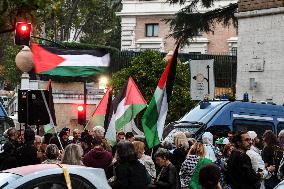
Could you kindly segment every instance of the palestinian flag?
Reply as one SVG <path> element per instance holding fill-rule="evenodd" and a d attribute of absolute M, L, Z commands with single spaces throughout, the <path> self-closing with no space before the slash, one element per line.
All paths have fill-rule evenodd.
<path fill-rule="evenodd" d="M 104 126 L 105 118 L 106 115 L 110 105 L 111 105 L 112 99 L 112 86 L 110 86 L 97 106 L 91 118 L 86 127 L 86 129 L 90 130 L 95 126 Z"/>
<path fill-rule="evenodd" d="M 143 115 L 142 120 L 142 125 L 144 132 L 145 137 L 149 148 L 153 148 L 155 146 L 159 144 L 162 138 L 163 130 L 168 109 L 168 104 L 169 104 L 175 79 L 178 52 L 179 44 L 178 44 L 171 59 L 169 61 L 160 79 L 157 87 L 154 93 L 154 96 L 151 101 Z"/>
<path fill-rule="evenodd" d="M 106 51 L 102 50 L 81 50 L 65 49 L 61 49 L 54 47 L 41 46 L 41 45 L 32 42 L 31 46 L 35 68 L 36 73 L 41 74 L 45 74 L 54 76 L 85 77 L 92 76 L 106 72 L 108 69 L 110 61 L 110 55 Z"/>
<path fill-rule="evenodd" d="M 115 142 L 116 140 L 116 131 L 120 131 L 121 130 L 130 122 L 135 118 L 137 114 L 145 108 L 147 104 L 144 98 L 140 92 L 132 77 L 129 77 L 129 80 L 119 92 L 113 101 L 110 109 L 110 113 L 108 119 L 106 136 L 105 137 L 111 142 Z"/>

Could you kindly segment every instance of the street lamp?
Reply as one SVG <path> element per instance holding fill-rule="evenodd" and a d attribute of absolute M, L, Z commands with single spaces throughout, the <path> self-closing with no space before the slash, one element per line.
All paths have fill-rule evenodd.
<path fill-rule="evenodd" d="M 16 65 L 23 73 L 21 77 L 21 89 L 29 89 L 29 75 L 28 73 L 33 67 L 32 53 L 29 47 L 28 46 L 24 46 L 24 48 L 17 54 L 15 59 Z"/>

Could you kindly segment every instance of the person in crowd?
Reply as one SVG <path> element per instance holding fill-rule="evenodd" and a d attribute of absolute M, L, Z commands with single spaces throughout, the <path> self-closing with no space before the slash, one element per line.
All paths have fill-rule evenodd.
<path fill-rule="evenodd" d="M 117 160 L 116 164 L 114 167 L 114 176 L 115 174 L 114 180 L 110 182 L 111 187 L 114 189 L 146 189 L 148 184 L 147 182 L 148 180 L 146 171 L 145 166 L 142 165 L 138 160 L 137 154 L 136 154 L 134 149 L 134 145 L 128 141 L 122 141 L 117 144 L 117 153 L 116 151 Z"/>
<path fill-rule="evenodd" d="M 131 142 L 134 142 L 135 138 L 133 133 L 131 132 L 127 132 L 125 135 L 125 139 Z"/>
<path fill-rule="evenodd" d="M 89 152 L 93 147 L 93 137 L 91 135 L 87 134 L 85 135 L 81 138 L 81 144 L 83 151 L 83 156 Z"/>
<path fill-rule="evenodd" d="M 199 182 L 201 186 L 201 189 L 222 189 L 221 185 L 220 184 L 221 174 L 220 169 L 217 165 L 213 164 L 208 164 L 210 165 L 206 165 L 200 169 L 199 174 Z"/>
<path fill-rule="evenodd" d="M 53 134 L 49 133 L 45 133 L 43 136 L 42 144 L 45 144 L 47 146 L 49 143 L 50 145 L 50 140 L 53 136 Z"/>
<path fill-rule="evenodd" d="M 163 189 L 177 189 L 177 174 L 175 166 L 170 162 L 170 153 L 167 149 L 161 148 L 159 148 L 154 155 L 156 164 L 160 169 L 159 173 L 157 175 L 156 179 L 154 183 L 150 188 Z"/>
<path fill-rule="evenodd" d="M 223 152 L 222 153 L 224 158 L 226 158 L 226 160 L 230 157 L 231 153 L 234 149 L 234 144 L 230 143 L 228 144 L 226 144 L 223 149 Z"/>
<path fill-rule="evenodd" d="M 263 134 L 264 147 L 262 151 L 262 157 L 266 167 L 274 166 L 275 168 L 273 172 L 272 171 L 272 175 L 269 179 L 265 179 L 264 184 L 266 189 L 271 189 L 275 187 L 280 181 L 277 176 L 277 171 L 279 167 L 281 160 L 283 156 L 283 151 L 277 144 L 277 138 L 275 134 L 272 131 L 268 130 Z"/>
<path fill-rule="evenodd" d="M 199 142 L 196 142 L 191 148 L 188 153 L 188 155 L 183 163 L 182 162 L 181 168 L 179 174 L 180 178 L 181 188 L 184 189 L 189 187 L 199 187 L 198 176 L 201 167 L 212 162 L 209 158 L 205 158 L 205 148 L 203 144 Z"/>
<path fill-rule="evenodd" d="M 97 168 L 101 168 L 105 170 L 109 167 L 112 162 L 112 154 L 104 149 L 102 146 L 102 140 L 99 138 L 94 138 L 93 141 L 93 149 L 83 156 L 83 163 L 85 166 Z"/>
<path fill-rule="evenodd" d="M 13 151 L 15 152 L 17 148 L 21 146 L 18 142 L 18 132 L 15 127 L 10 127 L 12 128 L 7 129 L 4 134 L 4 135 L 8 140 L 7 139 L 6 144 L 7 142 L 12 144 L 12 146 L 14 149 Z"/>
<path fill-rule="evenodd" d="M 282 149 L 283 151 L 284 149 L 284 129 L 280 131 L 278 135 L 278 144 Z"/>
<path fill-rule="evenodd" d="M 67 145 L 71 143 L 71 142 L 68 137 L 69 137 L 69 132 L 67 128 L 63 128 L 59 133 L 59 134 L 57 137 L 57 135 L 55 135 L 50 139 L 50 143 L 52 144 L 56 144 L 57 146 L 60 150 L 64 150 Z M 59 143 L 58 136 L 60 140 L 60 141 Z M 61 146 L 62 144 L 62 148 Z"/>
<path fill-rule="evenodd" d="M 214 163 L 217 159 L 216 156 L 218 152 L 217 151 L 215 147 L 213 145 L 213 135 L 209 132 L 205 132 L 202 136 L 202 141 L 204 145 L 205 151 L 205 157 L 213 161 Z"/>
<path fill-rule="evenodd" d="M 232 131 L 230 131 L 227 133 L 227 137 L 230 143 L 233 143 L 233 139 L 236 133 Z"/>
<path fill-rule="evenodd" d="M 60 156 L 59 147 L 58 149 L 57 145 L 53 144 L 48 144 L 50 145 L 47 145 L 45 153 L 46 158 L 47 158 L 46 160 L 41 163 L 43 164 L 56 164 L 60 163 L 59 156 Z"/>
<path fill-rule="evenodd" d="M 269 178 L 271 176 L 270 172 L 274 172 L 275 167 L 273 166 L 265 167 L 265 164 L 261 156 L 261 152 L 262 146 L 260 139 L 258 137 L 256 132 L 254 131 L 249 131 L 247 132 L 251 139 L 252 140 L 252 144 L 249 150 L 246 151 L 246 154 L 250 157 L 252 165 L 252 167 L 256 173 L 260 171 L 263 171 L 262 182 L 261 180 L 261 185 L 260 189 L 265 189 L 264 183 L 264 179 L 267 178 Z"/>
<path fill-rule="evenodd" d="M 125 133 L 122 131 L 121 131 L 117 133 L 116 136 L 116 143 L 117 144 L 113 145 L 112 149 L 112 153 L 113 157 L 115 156 L 117 145 L 118 143 L 125 140 Z"/>
<path fill-rule="evenodd" d="M 18 142 L 19 147 L 20 146 L 24 144 L 24 129 L 19 129 L 18 132 L 18 136 L 17 138 Z"/>
<path fill-rule="evenodd" d="M 174 144 L 173 146 L 172 142 L 166 141 L 166 140 L 162 142 L 160 147 L 170 151 L 174 149 Z"/>
<path fill-rule="evenodd" d="M 177 173 L 179 173 L 181 166 L 184 161 L 185 160 L 188 153 L 189 147 L 188 140 L 186 136 L 183 132 L 178 132 L 174 134 L 174 141 L 173 141 L 176 148 L 173 151 L 170 157 L 170 159 L 171 163 L 175 166 Z M 178 174 L 178 183 L 180 189 L 180 179 Z"/>
<path fill-rule="evenodd" d="M 81 159 L 83 155 L 83 150 L 81 146 L 77 144 L 70 144 L 68 145 L 67 145 L 63 154 L 62 160 L 61 162 L 62 164 L 77 165 L 83 165 Z"/>
<path fill-rule="evenodd" d="M 75 144 L 80 144 L 80 138 L 81 134 L 79 129 L 74 129 L 73 132 L 73 136 L 72 143 Z"/>
<path fill-rule="evenodd" d="M 150 176 L 152 181 L 154 181 L 156 177 L 156 172 L 155 165 L 151 157 L 147 155 L 145 155 L 145 144 L 143 142 L 139 141 L 134 141 L 133 143 L 135 151 L 137 155 L 139 160 L 145 167 L 147 171 Z"/>
<path fill-rule="evenodd" d="M 35 137 L 34 144 L 37 149 L 37 157 L 40 161 L 40 162 L 44 161 L 45 155 L 45 150 L 43 145 L 42 147 L 42 137 L 39 135 L 35 135 Z"/>
<path fill-rule="evenodd" d="M 111 147 L 107 141 L 104 136 L 105 134 L 105 129 L 101 126 L 96 126 L 93 128 L 92 137 L 95 138 L 100 138 L 102 141 L 103 145 L 102 145 L 104 149 L 110 152 L 112 152 L 112 148 Z"/>
<path fill-rule="evenodd" d="M 0 152 L 0 171 L 8 169 L 17 167 L 18 163 L 16 158 L 14 154 L 14 152 L 15 148 L 13 147 L 12 143 L 8 142 L 4 144 L 3 149 L 4 150 L 1 154 Z"/>
<path fill-rule="evenodd" d="M 223 152 L 225 145 L 229 144 L 230 143 L 228 139 L 224 137 L 220 137 L 222 138 L 218 138 L 215 142 L 216 147 L 221 151 L 219 152 Z"/>
<path fill-rule="evenodd" d="M 35 131 L 30 128 L 26 128 L 24 134 L 24 138 L 25 144 L 24 142 L 23 146 L 19 147 L 16 152 L 16 156 L 18 161 L 18 166 L 22 166 L 29 165 L 39 164 L 40 162 L 37 155 L 37 149 L 34 143 L 35 139 Z"/>
<path fill-rule="evenodd" d="M 227 181 L 232 189 L 259 189 L 260 187 L 260 180 L 263 174 L 261 171 L 257 173 L 253 170 L 250 158 L 246 153 L 250 148 L 252 143 L 250 136 L 244 131 L 237 133 L 234 137 L 233 142 L 235 146 L 235 148 L 232 152 L 227 162 L 227 170 L 226 175 Z"/>

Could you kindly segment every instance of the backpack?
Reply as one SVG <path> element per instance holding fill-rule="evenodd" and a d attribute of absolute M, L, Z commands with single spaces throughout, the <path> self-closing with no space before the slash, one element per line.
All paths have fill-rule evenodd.
<path fill-rule="evenodd" d="M 201 189 L 201 187 L 199 183 L 199 172 L 202 167 L 206 165 L 214 163 L 209 159 L 205 158 L 200 158 L 195 168 L 193 175 L 189 184 L 189 189 Z"/>

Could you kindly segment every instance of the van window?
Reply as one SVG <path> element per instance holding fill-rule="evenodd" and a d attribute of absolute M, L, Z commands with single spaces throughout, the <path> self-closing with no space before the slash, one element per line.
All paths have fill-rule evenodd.
<path fill-rule="evenodd" d="M 249 120 L 239 119 L 235 119 L 233 122 L 233 131 L 248 131 L 252 130 L 254 131 L 261 137 L 266 130 L 271 130 L 273 131 L 274 124 L 270 122 L 265 121 Z"/>
<path fill-rule="evenodd" d="M 278 135 L 280 131 L 284 129 L 284 123 L 282 123 L 280 122 L 277 126 L 277 135 Z"/>

